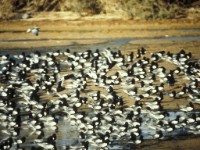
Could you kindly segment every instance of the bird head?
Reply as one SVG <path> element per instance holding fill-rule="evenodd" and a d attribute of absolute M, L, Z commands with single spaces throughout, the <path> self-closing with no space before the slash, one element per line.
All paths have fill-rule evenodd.
<path fill-rule="evenodd" d="M 26 30 L 28 31 L 26 32 L 31 32 L 31 28 L 30 28 Z"/>

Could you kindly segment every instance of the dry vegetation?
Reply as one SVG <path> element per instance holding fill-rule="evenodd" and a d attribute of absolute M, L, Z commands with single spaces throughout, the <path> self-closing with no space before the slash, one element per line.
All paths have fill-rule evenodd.
<path fill-rule="evenodd" d="M 116 14 L 114 15 L 124 14 L 124 17 L 131 19 L 146 19 L 144 20 L 154 19 L 183 18 L 187 16 L 188 10 L 191 7 L 199 7 L 200 0 L 108 0 L 110 1 L 104 0 L 0 0 L 0 19 L 8 19 L 15 18 L 20 13 L 48 12 L 53 11 L 60 12 L 64 12 L 69 11 L 78 13 L 82 16 L 85 16 L 97 14 Z"/>

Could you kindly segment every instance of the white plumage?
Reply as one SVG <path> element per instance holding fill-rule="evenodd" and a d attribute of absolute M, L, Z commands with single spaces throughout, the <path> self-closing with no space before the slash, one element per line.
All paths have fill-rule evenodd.
<path fill-rule="evenodd" d="M 40 28 L 36 27 L 31 28 L 27 29 L 28 34 L 30 32 L 36 36 L 40 35 L 39 34 L 39 32 Z"/>

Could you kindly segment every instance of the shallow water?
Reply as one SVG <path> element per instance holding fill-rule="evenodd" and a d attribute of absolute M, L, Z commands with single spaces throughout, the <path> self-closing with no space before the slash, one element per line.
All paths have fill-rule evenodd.
<path fill-rule="evenodd" d="M 158 41 L 156 40 L 163 41 L 161 40 L 169 41 L 173 40 L 174 41 L 184 41 L 199 40 L 200 38 L 200 36 L 168 36 L 170 37 L 166 37 L 146 38 L 96 38 L 90 39 L 92 38 L 74 39 L 64 38 L 59 40 L 72 40 L 77 41 L 74 43 L 69 45 L 59 46 L 42 47 L 38 48 L 28 48 L 28 51 L 27 50 L 27 48 L 1 48 L 0 53 L 1 54 L 9 53 L 10 54 L 18 54 L 22 52 L 22 51 L 26 51 L 27 53 L 33 52 L 37 50 L 38 50 L 43 53 L 46 52 L 50 51 L 61 50 L 62 51 L 67 49 L 67 48 L 78 51 L 88 50 L 89 49 L 94 50 L 98 49 L 103 50 L 106 48 L 110 47 L 113 51 L 118 50 L 120 47 L 130 43 L 134 44 L 134 41 L 139 41 L 137 40 L 143 41 L 141 40 Z M 48 39 L 44 38 L 46 39 L 38 39 L 40 40 L 34 39 L 28 39 L 8 40 L 0 40 L 0 42 L 4 42 L 9 44 L 11 42 L 18 42 L 37 41 L 46 41 L 53 40 L 57 41 L 58 39 Z M 80 40 L 88 40 L 90 41 L 97 40 L 103 41 L 97 44 L 78 44 L 79 39 Z"/>
<path fill-rule="evenodd" d="M 59 130 L 56 134 L 57 134 L 57 136 L 56 145 L 58 149 L 65 149 L 66 146 L 72 146 L 77 147 L 81 145 L 80 143 L 80 139 L 78 137 L 78 130 L 76 126 L 71 126 L 70 123 L 61 117 L 58 124 Z M 144 138 L 144 140 L 148 140 L 153 139 L 153 136 L 158 129 L 156 130 L 151 128 L 151 126 L 154 126 L 156 119 L 155 121 L 155 118 L 146 117 L 149 115 L 146 113 L 142 113 L 141 116 L 143 120 L 142 125 L 140 128 L 142 130 L 142 134 Z M 164 132 L 163 138 L 161 139 L 167 139 L 172 137 L 174 138 L 182 135 L 186 135 L 190 129 L 189 130 L 190 127 L 195 125 L 195 123 L 191 123 L 186 126 L 182 128 L 176 129 L 172 132 Z M 165 117 L 164 121 L 165 120 L 168 121 L 168 122 L 175 119 L 177 116 L 178 115 L 185 116 L 190 115 L 193 113 L 200 114 L 200 112 L 190 112 L 186 114 L 184 112 L 178 111 L 171 111 L 167 113 L 169 113 L 169 117 Z M 124 143 L 125 144 L 120 144 L 120 142 L 116 141 L 115 141 L 111 144 L 113 145 L 109 145 L 109 148 L 113 150 L 127 148 L 128 145 Z M 28 143 L 21 145 L 28 148 L 30 148 L 35 145 L 34 144 Z M 89 148 L 92 150 L 92 147 Z"/>

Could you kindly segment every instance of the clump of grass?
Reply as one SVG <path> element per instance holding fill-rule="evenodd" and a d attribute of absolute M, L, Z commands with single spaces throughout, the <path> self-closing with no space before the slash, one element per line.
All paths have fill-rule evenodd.
<path fill-rule="evenodd" d="M 25 11 L 34 12 L 49 11 L 59 11 L 60 6 L 63 5 L 64 1 L 65 0 L 18 0 L 19 3 L 17 4 L 20 6 L 22 6 L 22 8 L 18 10 Z"/>
<path fill-rule="evenodd" d="M 0 14 L 0 18 L 3 19 L 10 19 L 13 15 L 13 7 L 12 0 L 0 0 L 0 11 L 1 9 Z"/>
<path fill-rule="evenodd" d="M 130 19 L 143 19 L 147 20 L 158 19 L 175 18 L 177 14 L 181 14 L 180 13 L 184 14 L 184 10 L 179 8 L 177 4 L 171 4 L 168 2 L 160 0 L 120 0 L 121 7 L 123 8 L 123 9 L 127 14 Z"/>
<path fill-rule="evenodd" d="M 72 0 L 70 1 L 65 1 L 65 4 L 61 6 L 61 10 L 67 11 L 71 11 L 81 13 L 86 13 L 91 15 L 92 14 L 98 14 L 102 11 L 102 7 L 103 7 L 100 1 L 98 0 Z"/>
<path fill-rule="evenodd" d="M 100 0 L 0 0 L 0 18 L 9 18 L 12 12 L 20 13 L 25 12 L 33 12 L 52 11 L 71 11 L 79 13 L 85 13 L 90 15 L 93 14 L 98 14 L 101 12 L 102 8 L 102 6 Z"/>
<path fill-rule="evenodd" d="M 101 12 L 101 8 L 102 6 L 99 0 L 31 0 L 30 4 L 32 4 L 34 9 L 35 8 L 37 9 L 34 11 L 71 11 L 79 13 L 86 12 L 89 14 L 99 14 Z"/>
<path fill-rule="evenodd" d="M 91 14 L 97 14 L 101 12 L 101 4 L 99 0 L 21 0 L 18 1 L 22 4 L 24 4 L 24 8 L 21 9 L 24 11 L 40 12 L 43 11 L 68 11 L 79 12 L 79 13 L 83 12 L 87 12 Z"/>

